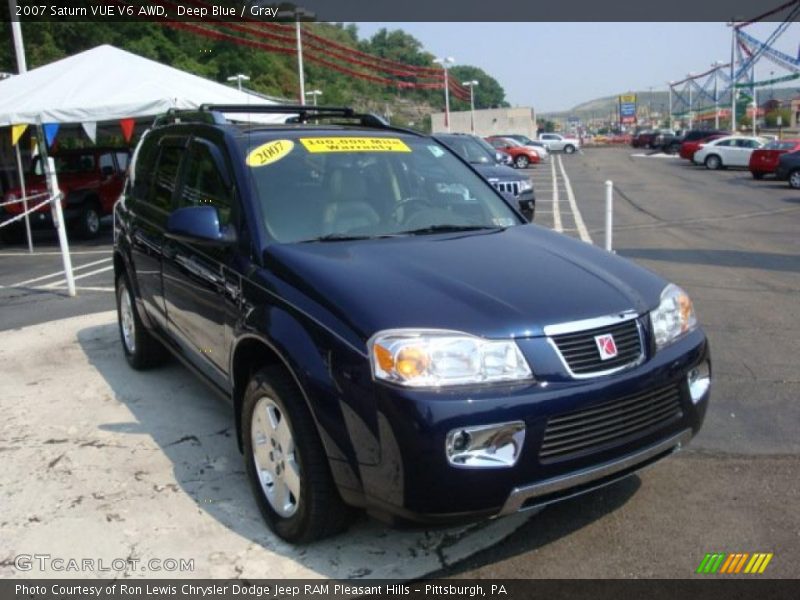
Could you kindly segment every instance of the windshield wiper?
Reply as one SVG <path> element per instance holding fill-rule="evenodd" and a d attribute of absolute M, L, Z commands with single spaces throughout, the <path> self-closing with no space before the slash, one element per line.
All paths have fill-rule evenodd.
<path fill-rule="evenodd" d="M 505 229 L 505 227 L 498 226 L 476 225 L 466 225 L 442 224 L 440 225 L 433 225 L 417 229 L 399 232 L 400 234 L 409 235 L 421 235 L 439 233 L 474 231 L 497 231 Z"/>
<path fill-rule="evenodd" d="M 360 235 L 341 233 L 331 233 L 318 237 L 305 240 L 301 243 L 319 242 L 342 241 L 365 240 L 377 239 L 391 237 L 395 236 L 396 234 L 364 235 Z"/>

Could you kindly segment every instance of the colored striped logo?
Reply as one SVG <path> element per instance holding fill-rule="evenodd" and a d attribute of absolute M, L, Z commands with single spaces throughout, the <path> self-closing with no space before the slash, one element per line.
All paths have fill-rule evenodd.
<path fill-rule="evenodd" d="M 773 557 L 773 553 L 707 553 L 696 570 L 697 574 L 762 574 Z"/>

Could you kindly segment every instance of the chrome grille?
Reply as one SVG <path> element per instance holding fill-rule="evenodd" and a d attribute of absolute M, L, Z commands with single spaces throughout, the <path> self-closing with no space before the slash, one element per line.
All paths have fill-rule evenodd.
<path fill-rule="evenodd" d="M 520 181 L 500 181 L 495 179 L 491 179 L 490 182 L 498 191 L 512 194 L 514 197 L 519 196 L 520 192 Z"/>
<path fill-rule="evenodd" d="M 586 409 L 551 417 L 548 421 L 539 455 L 542 460 L 550 460 L 559 459 L 569 455 L 596 450 L 600 447 L 620 443 L 656 430 L 681 417 L 680 391 L 677 385 L 672 384 L 657 389 L 624 397 Z"/>
<path fill-rule="evenodd" d="M 621 323 L 570 333 L 552 336 L 551 338 L 561 356 L 573 375 L 595 375 L 619 369 L 636 362 L 642 357 L 642 340 L 637 319 L 630 319 Z M 595 337 L 608 334 L 612 334 L 617 352 L 615 357 L 602 360 Z"/>

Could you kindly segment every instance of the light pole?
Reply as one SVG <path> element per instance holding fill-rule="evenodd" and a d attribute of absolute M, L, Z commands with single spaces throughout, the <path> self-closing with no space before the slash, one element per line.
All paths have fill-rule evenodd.
<path fill-rule="evenodd" d="M 315 18 L 315 13 L 301 8 L 296 8 L 292 10 L 278 11 L 277 17 L 292 17 L 295 21 L 297 53 L 298 71 L 300 104 L 303 104 L 305 100 L 305 88 L 301 26 L 300 27 L 301 17 L 311 18 Z"/>
<path fill-rule="evenodd" d="M 238 89 L 241 93 L 242 89 L 242 81 L 250 81 L 250 77 L 241 73 L 227 78 L 227 81 L 231 82 L 236 81 Z"/>
<path fill-rule="evenodd" d="M 11 27 L 14 46 L 16 55 L 16 59 L 18 70 L 18 74 L 23 74 L 27 72 L 27 66 L 20 21 L 11 19 Z M 9 15 L 16 15 L 17 9 L 17 4 L 16 0 L 8 0 L 9 8 Z"/>
<path fill-rule="evenodd" d="M 668 84 L 669 94 L 669 129 L 674 131 L 673 116 L 673 86 L 674 82 L 669 80 Z"/>
<path fill-rule="evenodd" d="M 474 136 L 475 132 L 475 125 L 474 114 L 475 110 L 474 101 L 474 87 L 479 85 L 479 82 L 476 80 L 469 80 L 471 81 L 462 82 L 462 85 L 469 87 L 470 91 L 470 99 L 471 121 L 471 132 Z"/>
<path fill-rule="evenodd" d="M 689 91 L 689 113 L 688 128 L 690 131 L 693 127 L 693 73 L 687 74 Z"/>
<path fill-rule="evenodd" d="M 441 64 L 443 68 L 445 97 L 445 126 L 448 132 L 450 132 L 450 119 L 449 115 L 450 111 L 449 104 L 449 93 L 448 70 L 448 65 L 453 64 L 456 60 L 452 57 L 444 57 L 440 58 L 436 58 L 433 62 L 437 64 Z"/>
<path fill-rule="evenodd" d="M 313 106 L 317 107 L 317 97 L 321 95 L 322 95 L 322 91 L 317 89 L 316 89 L 305 92 L 305 96 L 311 96 L 313 99 Z"/>
<path fill-rule="evenodd" d="M 714 93 L 715 115 L 715 130 L 719 130 L 719 105 L 718 82 L 718 72 L 720 68 L 724 65 L 723 61 L 718 60 L 711 64 L 714 69 Z"/>

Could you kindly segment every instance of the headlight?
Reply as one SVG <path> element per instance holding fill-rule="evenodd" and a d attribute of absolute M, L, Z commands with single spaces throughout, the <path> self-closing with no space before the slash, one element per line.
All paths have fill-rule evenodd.
<path fill-rule="evenodd" d="M 688 332 L 697 327 L 697 321 L 691 300 L 684 290 L 673 284 L 669 284 L 662 292 L 659 307 L 650 313 L 651 321 L 657 349 L 661 349 Z"/>
<path fill-rule="evenodd" d="M 373 375 L 377 379 L 412 387 L 432 387 L 528 380 L 532 380 L 532 372 L 515 342 L 511 340 L 488 340 L 462 333 L 444 330 L 414 330 L 403 329 L 378 332 L 368 343 Z"/>
<path fill-rule="evenodd" d="M 519 188 L 521 192 L 529 191 L 529 190 L 533 189 L 533 186 L 531 181 L 527 179 L 525 179 L 520 181 L 520 186 Z"/>

